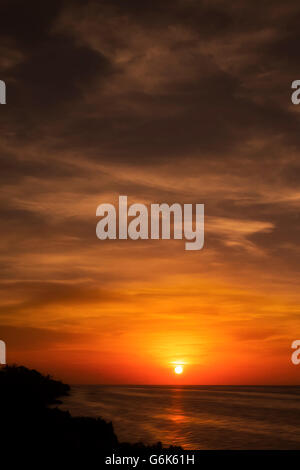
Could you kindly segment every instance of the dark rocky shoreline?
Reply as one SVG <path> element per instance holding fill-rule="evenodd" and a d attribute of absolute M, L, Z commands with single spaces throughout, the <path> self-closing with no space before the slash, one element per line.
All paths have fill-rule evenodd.
<path fill-rule="evenodd" d="M 6 366 L 0 369 L 0 399 L 1 437 L 2 449 L 17 449 L 25 455 L 35 455 L 37 451 L 50 459 L 56 456 L 77 460 L 91 458 L 99 459 L 113 453 L 120 455 L 149 455 L 155 453 L 178 453 L 183 452 L 181 448 L 175 447 L 164 448 L 160 442 L 153 446 L 148 446 L 142 443 L 131 444 L 119 442 L 113 428 L 113 424 L 100 418 L 82 417 L 74 417 L 67 411 L 63 411 L 56 406 L 60 404 L 60 398 L 69 394 L 70 386 L 38 372 L 22 366 Z"/>

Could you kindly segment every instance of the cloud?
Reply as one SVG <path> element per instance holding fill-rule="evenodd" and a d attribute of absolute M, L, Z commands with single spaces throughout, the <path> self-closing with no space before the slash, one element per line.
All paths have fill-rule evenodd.
<path fill-rule="evenodd" d="M 59 348 L 66 344 L 66 342 L 73 344 L 73 347 L 84 339 L 85 335 L 81 333 L 73 333 L 60 330 L 22 326 L 1 325 L 1 334 L 9 346 L 9 348 L 15 351 L 36 351 Z"/>

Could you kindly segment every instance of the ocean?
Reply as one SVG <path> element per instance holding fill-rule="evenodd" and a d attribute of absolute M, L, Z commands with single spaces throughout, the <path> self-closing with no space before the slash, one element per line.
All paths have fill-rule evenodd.
<path fill-rule="evenodd" d="M 113 423 L 115 432 L 121 442 L 152 444 L 161 441 L 164 446 L 177 445 L 187 449 L 296 449 L 300 450 L 300 387 L 274 386 L 116 386 L 82 385 L 73 387 L 70 396 L 64 399 L 61 408 L 70 411 L 73 416 L 85 416 L 100 417 Z"/>

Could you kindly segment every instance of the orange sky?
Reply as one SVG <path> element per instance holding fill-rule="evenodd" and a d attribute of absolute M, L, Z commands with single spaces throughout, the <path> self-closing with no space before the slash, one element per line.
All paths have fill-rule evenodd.
<path fill-rule="evenodd" d="M 6 342 L 8 361 L 30 366 L 73 383 L 197 384 L 300 384 L 300 366 L 291 365 L 291 343 L 300 335 L 299 252 L 299 110 L 290 102 L 290 82 L 298 77 L 297 55 L 291 59 L 298 28 L 299 5 L 257 6 L 256 2 L 245 4 L 243 12 L 223 2 L 154 2 L 152 12 L 135 2 L 89 2 L 84 3 L 54 1 L 41 8 L 33 5 L 39 27 L 11 27 L 17 22 L 35 21 L 29 6 L 16 18 L 9 1 L 3 9 L 1 76 L 7 83 L 8 105 L 1 107 L 1 225 L 0 338 Z M 205 243 L 203 251 L 184 251 L 184 240 L 101 241 L 96 238 L 96 207 L 102 203 L 116 204 L 120 195 L 128 195 L 128 203 L 205 203 Z M 174 375 L 174 362 L 184 363 L 184 374 Z"/>

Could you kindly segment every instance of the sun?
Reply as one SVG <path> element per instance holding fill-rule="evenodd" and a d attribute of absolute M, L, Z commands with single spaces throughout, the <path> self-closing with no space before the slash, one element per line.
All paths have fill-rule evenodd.
<path fill-rule="evenodd" d="M 183 367 L 180 365 L 179 365 L 174 368 L 174 372 L 177 374 L 182 374 L 183 370 Z"/>

